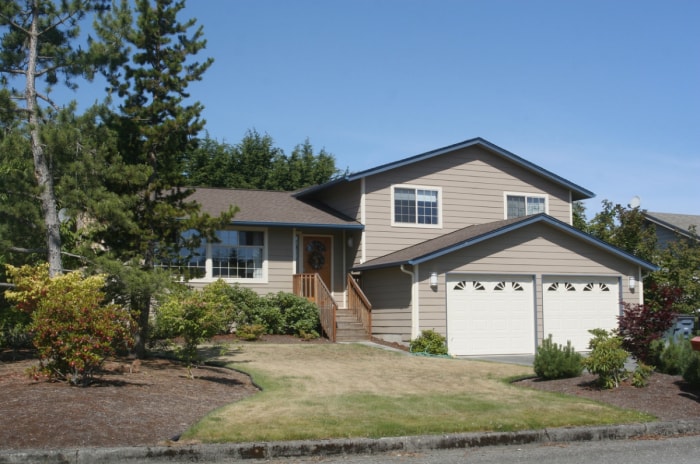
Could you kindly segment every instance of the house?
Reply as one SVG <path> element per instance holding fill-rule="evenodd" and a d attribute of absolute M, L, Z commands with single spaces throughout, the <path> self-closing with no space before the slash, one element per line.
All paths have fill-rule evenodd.
<path fill-rule="evenodd" d="M 190 265 L 199 268 L 206 276 L 192 283 L 199 285 L 221 278 L 262 292 L 293 291 L 321 302 L 324 330 L 335 341 L 344 308 L 376 338 L 405 343 L 430 328 L 446 336 L 449 352 L 454 355 L 531 354 L 549 333 L 560 344 L 570 340 L 578 351 L 588 349 L 589 328 L 616 328 L 622 302 L 642 303 L 642 273 L 657 269 L 653 265 L 572 227 L 572 202 L 592 198 L 593 193 L 479 137 L 359 172 L 294 193 L 244 190 L 198 189 L 192 197 L 203 205 L 203 210 L 216 215 L 233 204 L 240 208 L 228 230 L 220 232 L 221 243 L 205 244 Z"/>
<path fill-rule="evenodd" d="M 680 238 L 693 239 L 698 240 L 698 233 L 700 233 L 700 215 L 695 215 L 679 214 L 652 212 L 643 212 L 646 224 L 654 228 L 656 233 L 657 243 L 660 248 L 665 248 L 669 242 L 678 240 Z"/>

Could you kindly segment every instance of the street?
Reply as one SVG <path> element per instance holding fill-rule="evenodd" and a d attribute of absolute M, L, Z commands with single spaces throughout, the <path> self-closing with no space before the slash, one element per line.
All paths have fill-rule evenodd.
<path fill-rule="evenodd" d="M 623 464 L 627 463 L 642 464 L 697 464 L 700 460 L 700 436 L 676 438 L 656 438 L 629 440 L 539 444 L 520 446 L 494 447 L 448 450 L 440 450 L 411 453 L 395 452 L 388 454 L 274 459 L 263 462 L 275 464 L 303 464 L 307 463 L 340 464 L 505 464 L 513 463 L 526 464 L 595 464 L 610 463 Z M 222 461 L 226 462 L 242 462 L 240 461 Z"/>

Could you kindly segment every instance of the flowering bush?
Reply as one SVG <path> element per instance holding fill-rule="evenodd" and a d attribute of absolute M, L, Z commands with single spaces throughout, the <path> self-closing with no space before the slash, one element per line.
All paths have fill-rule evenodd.
<path fill-rule="evenodd" d="M 117 348 L 128 348 L 132 342 L 131 333 L 134 322 L 127 310 L 112 304 L 105 304 L 103 291 L 105 276 L 83 277 L 80 273 L 74 272 L 52 278 L 48 277 L 48 266 L 44 266 L 15 268 L 8 265 L 8 275 L 15 285 L 15 290 L 6 292 L 6 298 L 23 311 L 30 313 L 31 319 L 29 327 L 34 345 L 39 354 L 41 371 L 52 379 L 67 380 L 76 385 L 87 385 L 101 365 L 106 357 L 114 354 Z"/>

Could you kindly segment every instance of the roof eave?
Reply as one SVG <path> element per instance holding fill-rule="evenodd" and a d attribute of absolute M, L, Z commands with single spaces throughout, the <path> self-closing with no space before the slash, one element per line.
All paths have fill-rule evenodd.
<path fill-rule="evenodd" d="M 230 223 L 237 226 L 262 227 L 280 227 L 303 228 L 332 229 L 341 230 L 364 230 L 364 225 L 358 223 L 356 224 L 334 224 L 312 223 L 293 222 L 251 221 L 237 221 L 235 220 Z"/>
<path fill-rule="evenodd" d="M 421 161 L 457 150 L 466 148 L 477 145 L 484 147 L 523 167 L 570 189 L 574 200 L 580 200 L 589 199 L 595 197 L 594 193 L 564 178 L 528 161 L 523 158 L 492 143 L 480 137 L 478 137 L 455 144 L 437 149 L 407 158 L 355 173 L 346 176 L 347 180 L 351 181 L 372 175 L 379 174 L 386 171 Z"/>

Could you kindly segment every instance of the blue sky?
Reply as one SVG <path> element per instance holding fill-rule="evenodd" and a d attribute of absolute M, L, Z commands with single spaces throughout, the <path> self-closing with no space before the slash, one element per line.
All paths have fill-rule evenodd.
<path fill-rule="evenodd" d="M 191 87 L 193 97 L 203 103 L 210 137 L 236 144 L 250 128 L 270 135 L 287 154 L 305 139 L 335 155 L 338 167 L 357 171 L 479 136 L 596 193 L 586 204 L 590 219 L 604 198 L 625 205 L 637 194 L 646 210 L 700 215 L 700 10 L 699 0 L 569 0 L 190 0 L 182 18 L 196 17 L 209 43 L 203 54 L 216 60 L 201 82 Z"/>

